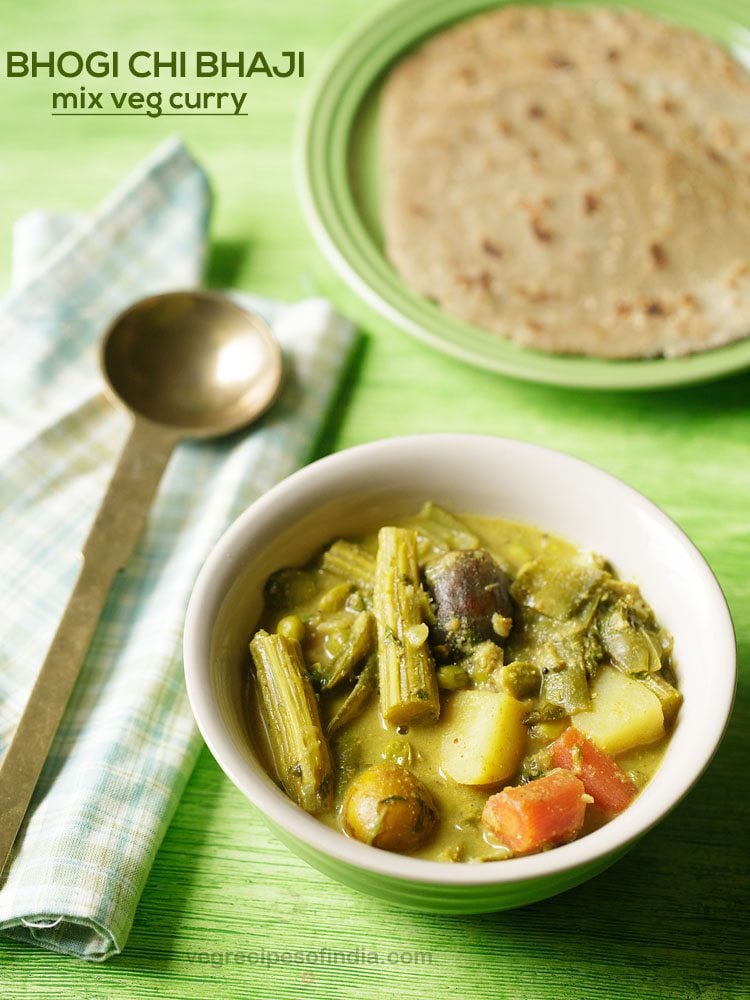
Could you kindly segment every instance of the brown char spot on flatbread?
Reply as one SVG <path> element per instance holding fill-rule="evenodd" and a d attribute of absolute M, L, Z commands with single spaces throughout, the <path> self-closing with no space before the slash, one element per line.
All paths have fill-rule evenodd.
<path fill-rule="evenodd" d="M 546 58 L 546 64 L 552 68 L 556 69 L 565 70 L 573 69 L 575 66 L 575 62 L 563 53 L 559 52 L 550 52 Z"/>
<path fill-rule="evenodd" d="M 659 300 L 654 298 L 647 301 L 644 305 L 643 310 L 646 315 L 657 317 L 661 317 L 665 315 L 666 311 L 663 303 Z"/>
<path fill-rule="evenodd" d="M 525 325 L 532 331 L 536 333 L 543 333 L 546 329 L 545 324 L 538 320 L 526 319 Z"/>
<path fill-rule="evenodd" d="M 503 255 L 503 249 L 491 240 L 485 237 L 481 242 L 481 248 L 484 253 L 497 259 L 501 258 Z"/>
<path fill-rule="evenodd" d="M 583 198 L 583 210 L 586 215 L 590 215 L 595 213 L 599 209 L 601 200 L 599 194 L 593 191 L 585 191 Z"/>
<path fill-rule="evenodd" d="M 648 248 L 653 267 L 658 270 L 662 270 L 666 267 L 668 262 L 666 252 L 661 243 L 655 241 L 650 243 Z"/>
<path fill-rule="evenodd" d="M 520 297 L 529 302 L 537 304 L 542 303 L 546 303 L 559 300 L 559 294 L 551 290 L 540 287 L 531 287 L 527 285 L 520 284 L 513 287 L 513 291 Z"/>
<path fill-rule="evenodd" d="M 457 75 L 463 82 L 469 85 L 476 83 L 477 79 L 477 73 L 473 66 L 463 66 L 459 68 Z"/>
<path fill-rule="evenodd" d="M 533 217 L 530 221 L 533 234 L 538 241 L 547 243 L 553 241 L 555 237 L 555 233 L 550 229 L 546 228 L 538 217 Z"/>
<path fill-rule="evenodd" d="M 513 127 L 506 119 L 500 118 L 495 118 L 495 125 L 497 132 L 508 137 L 514 136 L 516 133 Z"/>
<path fill-rule="evenodd" d="M 492 279 L 489 271 L 482 271 L 475 275 L 463 274 L 459 274 L 455 276 L 455 283 L 461 287 L 467 288 L 478 287 L 488 294 L 492 292 Z"/>

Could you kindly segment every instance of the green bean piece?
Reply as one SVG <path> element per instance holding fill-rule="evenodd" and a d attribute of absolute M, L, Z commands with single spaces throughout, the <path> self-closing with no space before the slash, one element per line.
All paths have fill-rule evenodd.
<path fill-rule="evenodd" d="M 328 736 L 332 736 L 355 719 L 363 710 L 373 692 L 377 689 L 378 667 L 376 655 L 372 655 L 368 659 L 358 677 L 354 686 L 328 724 L 327 729 Z"/>
<path fill-rule="evenodd" d="M 336 781 L 336 795 L 342 792 L 363 768 L 362 763 L 363 746 L 361 738 L 349 732 L 343 732 L 333 740 L 333 747 L 336 763 L 335 777 Z"/>
<path fill-rule="evenodd" d="M 641 674 L 660 671 L 661 667 L 661 652 L 659 648 L 660 641 L 658 636 L 652 634 L 638 618 L 634 608 L 629 608 L 623 600 L 605 608 L 598 616 L 598 629 L 602 644 L 615 666 L 628 674 Z"/>
<path fill-rule="evenodd" d="M 593 625 L 585 626 L 576 618 L 568 622 L 556 624 L 556 634 L 543 645 L 535 658 L 536 665 L 541 669 L 557 670 L 571 664 L 583 667 L 590 678 L 595 676 L 601 663 L 606 657 L 597 629 Z"/>
<path fill-rule="evenodd" d="M 533 726 L 558 721 L 566 717 L 565 709 L 560 705 L 549 703 L 544 703 L 527 713 L 522 720 L 524 725 L 529 726 Z"/>
<path fill-rule="evenodd" d="M 443 551 L 455 549 L 474 549 L 479 547 L 480 540 L 459 518 L 432 502 L 426 502 L 420 511 L 415 522 L 417 533 L 427 539 L 434 548 Z"/>
<path fill-rule="evenodd" d="M 372 589 L 375 569 L 375 558 L 368 552 L 357 544 L 343 540 L 336 540 L 324 553 L 322 563 L 323 569 L 335 575 L 343 578 L 356 586 L 368 591 Z"/>
<path fill-rule="evenodd" d="M 295 639 L 277 634 L 271 635 L 261 629 L 254 637 L 250 644 L 258 685 L 260 709 L 267 729 L 277 773 L 287 794 L 309 813 L 316 813 L 331 807 L 333 789 L 333 765 L 327 742 L 321 726 L 317 700 L 307 677 L 300 643 Z"/>
<path fill-rule="evenodd" d="M 590 708 L 590 698 L 587 673 L 582 664 L 571 662 L 559 670 L 550 670 L 542 675 L 540 698 L 542 703 L 547 702 L 561 707 L 565 714 L 570 714 Z"/>
<path fill-rule="evenodd" d="M 501 685 L 511 695 L 518 700 L 523 700 L 539 693 L 542 677 L 538 668 L 532 662 L 521 660 L 515 660 L 500 668 L 498 672 Z"/>
<path fill-rule="evenodd" d="M 371 649 L 374 637 L 374 632 L 372 615 L 366 611 L 362 611 L 356 616 L 341 650 L 336 656 L 329 673 L 321 688 L 327 691 L 351 675 L 354 669 L 367 655 Z"/>
<path fill-rule="evenodd" d="M 336 585 L 328 590 L 318 601 L 318 610 L 324 613 L 329 613 L 338 611 L 344 608 L 352 588 L 352 584 L 347 582 Z"/>
<path fill-rule="evenodd" d="M 587 553 L 580 553 L 567 559 L 537 557 L 521 567 L 511 587 L 511 594 L 518 604 L 535 611 L 547 617 L 562 621 L 568 620 L 574 612 L 590 598 L 597 587 L 603 584 L 606 575 L 603 566 L 603 561 L 600 557 Z"/>
<path fill-rule="evenodd" d="M 652 672 L 636 678 L 643 683 L 659 698 L 664 716 L 665 725 L 670 726 L 675 718 L 683 700 L 682 694 L 665 678 L 661 672 Z"/>
<path fill-rule="evenodd" d="M 424 592 L 420 582 L 416 531 L 394 527 L 384 527 L 379 531 L 373 599 L 373 607 L 377 624 L 381 714 L 388 725 L 396 725 L 437 721 L 440 707 L 434 663 L 423 627 Z"/>
<path fill-rule="evenodd" d="M 536 753 L 528 756 L 523 761 L 521 766 L 519 783 L 524 784 L 542 777 L 553 767 L 552 763 L 551 754 L 548 747 Z"/>

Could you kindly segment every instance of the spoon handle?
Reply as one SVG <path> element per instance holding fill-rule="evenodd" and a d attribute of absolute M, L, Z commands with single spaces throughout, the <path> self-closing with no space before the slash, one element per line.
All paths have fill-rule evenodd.
<path fill-rule="evenodd" d="M 98 513 L 82 551 L 83 561 L 76 584 L 0 767 L 0 879 L 88 649 L 115 576 L 126 565 L 142 529 L 152 500 L 177 438 L 176 433 L 141 419 L 136 419 Z"/>

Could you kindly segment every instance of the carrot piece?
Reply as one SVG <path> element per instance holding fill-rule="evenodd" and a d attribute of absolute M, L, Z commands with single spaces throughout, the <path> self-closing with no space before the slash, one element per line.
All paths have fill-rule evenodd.
<path fill-rule="evenodd" d="M 580 778 L 584 785 L 586 793 L 592 797 L 596 806 L 610 813 L 619 813 L 629 805 L 637 793 L 637 789 L 617 763 L 586 736 L 574 727 L 570 726 L 552 745 L 552 762 L 555 767 L 567 768 Z"/>
<path fill-rule="evenodd" d="M 485 805 L 482 818 L 485 828 L 507 847 L 517 853 L 529 853 L 573 838 L 583 826 L 586 805 L 584 784 L 568 770 L 555 769 L 538 779 L 517 787 L 510 786 L 491 796 Z"/>

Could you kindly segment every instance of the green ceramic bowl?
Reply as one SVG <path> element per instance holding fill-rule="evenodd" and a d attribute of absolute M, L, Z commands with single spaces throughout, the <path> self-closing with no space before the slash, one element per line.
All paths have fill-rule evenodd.
<path fill-rule="evenodd" d="M 750 366 L 750 339 L 683 358 L 611 361 L 575 356 L 554 355 L 522 347 L 452 317 L 408 288 L 385 257 L 380 211 L 381 185 L 377 136 L 378 95 L 383 80 L 393 62 L 426 37 L 455 22 L 501 4 L 496 0 L 405 0 L 362 21 L 337 44 L 311 88 L 300 119 L 296 152 L 297 185 L 307 220 L 319 244 L 339 273 L 366 301 L 409 334 L 450 355 L 483 368 L 534 381 L 587 388 L 638 389 L 666 387 L 709 380 Z M 745 0 L 639 0 L 631 5 L 694 29 L 722 43 L 750 66 L 750 10 Z"/>
<path fill-rule="evenodd" d="M 701 774 L 721 738 L 731 708 L 735 679 L 734 635 L 726 603 L 708 566 L 684 534 L 654 505 L 612 476 L 568 456 L 518 441 L 470 435 L 429 435 L 391 439 L 334 454 L 289 477 L 249 508 L 219 541 L 199 576 L 190 603 L 185 628 L 184 661 L 189 698 L 203 736 L 222 769 L 259 810 L 280 840 L 314 867 L 356 889 L 412 909 L 450 913 L 469 913 L 514 908 L 567 890 L 609 866 L 682 798 Z M 679 684 L 685 700 L 662 765 L 636 801 L 618 817 L 584 838 L 541 854 L 485 864 L 449 864 L 398 855 L 356 842 L 305 813 L 276 786 L 260 764 L 245 710 L 249 642 L 261 610 L 264 581 L 282 566 L 301 565 L 333 538 L 364 531 L 419 508 L 429 498 L 452 509 L 528 521 L 608 557 L 622 577 L 635 581 L 674 638 Z"/>

